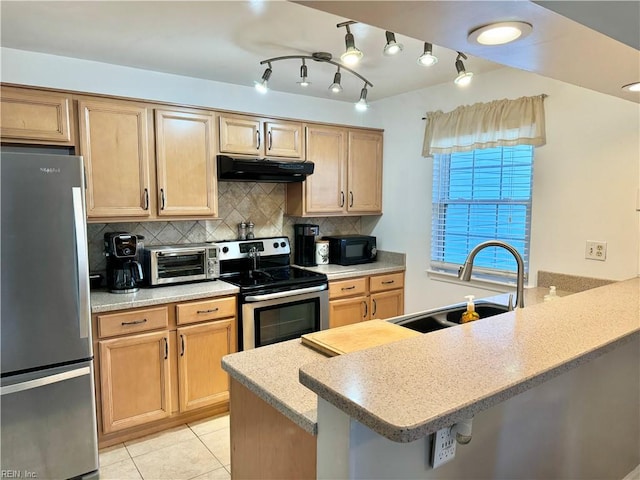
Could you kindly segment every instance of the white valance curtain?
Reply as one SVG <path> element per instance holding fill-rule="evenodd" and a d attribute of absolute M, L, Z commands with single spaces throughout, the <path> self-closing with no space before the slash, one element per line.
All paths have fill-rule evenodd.
<path fill-rule="evenodd" d="M 426 116 L 426 124 L 422 156 L 427 157 L 437 154 L 447 154 L 503 146 L 525 145 L 540 146 L 546 144 L 544 107 L 543 102 L 546 95 L 540 95 L 533 97 L 523 97 L 513 100 L 505 99 L 459 107 L 447 114 L 441 111 L 429 112 Z"/>

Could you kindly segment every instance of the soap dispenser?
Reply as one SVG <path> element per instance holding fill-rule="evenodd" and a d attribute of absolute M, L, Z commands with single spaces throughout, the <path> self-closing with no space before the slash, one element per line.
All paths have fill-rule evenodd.
<path fill-rule="evenodd" d="M 474 295 L 469 295 L 464 297 L 467 299 L 467 310 L 462 314 L 461 321 L 462 324 L 470 322 L 479 319 L 479 314 L 475 310 L 474 299 Z"/>
<path fill-rule="evenodd" d="M 543 300 L 546 302 L 552 301 L 558 298 L 556 291 L 556 287 L 554 286 L 550 286 L 549 289 L 549 293 L 544 296 Z"/>

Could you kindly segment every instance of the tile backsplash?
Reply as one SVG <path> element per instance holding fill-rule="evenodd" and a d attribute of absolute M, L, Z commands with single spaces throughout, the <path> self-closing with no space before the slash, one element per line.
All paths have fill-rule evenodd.
<path fill-rule="evenodd" d="M 219 218 L 214 220 L 134 222 L 122 223 L 93 223 L 87 225 L 90 272 L 103 272 L 106 267 L 103 239 L 106 232 L 121 231 L 144 236 L 144 245 L 159 245 L 193 243 L 211 241 L 232 240 L 237 238 L 237 224 L 243 221 L 252 221 L 255 225 L 254 232 L 256 237 L 287 236 L 293 241 L 293 225 L 297 223 L 319 224 L 321 235 L 354 234 L 361 233 L 361 217 L 329 217 L 311 218 L 289 217 L 284 215 L 285 205 L 285 184 L 275 183 L 222 182 L 218 183 L 218 203 Z"/>

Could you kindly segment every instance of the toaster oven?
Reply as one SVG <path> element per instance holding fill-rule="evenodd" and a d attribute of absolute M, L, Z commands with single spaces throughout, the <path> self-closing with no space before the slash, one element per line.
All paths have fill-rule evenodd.
<path fill-rule="evenodd" d="M 205 243 L 207 244 L 193 244 L 145 247 L 143 263 L 144 277 L 150 286 L 163 285 L 217 279 L 220 275 L 219 255 L 220 251 L 218 244 Z"/>

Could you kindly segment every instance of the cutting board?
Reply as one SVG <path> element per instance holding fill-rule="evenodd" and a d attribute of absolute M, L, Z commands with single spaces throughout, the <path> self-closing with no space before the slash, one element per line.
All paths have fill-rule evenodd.
<path fill-rule="evenodd" d="M 381 320 L 372 320 L 302 335 L 301 339 L 302 343 L 327 355 L 334 356 L 366 349 L 399 340 L 420 336 L 420 333 L 398 325 Z"/>

